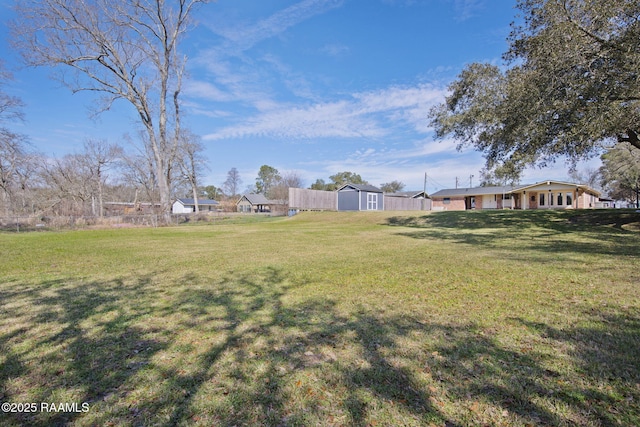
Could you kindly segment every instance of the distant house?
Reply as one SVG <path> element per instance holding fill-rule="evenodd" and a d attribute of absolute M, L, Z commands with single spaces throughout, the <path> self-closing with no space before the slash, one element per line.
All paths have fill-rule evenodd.
<path fill-rule="evenodd" d="M 250 213 L 271 212 L 278 210 L 284 212 L 286 211 L 287 202 L 284 200 L 270 200 L 261 194 L 250 193 L 242 196 L 236 204 L 238 212 Z"/>
<path fill-rule="evenodd" d="M 601 193 L 585 185 L 556 181 L 543 181 L 534 184 L 511 186 L 498 186 L 450 189 L 441 190 L 431 195 L 433 210 L 506 209 L 576 209 L 595 208 Z"/>
<path fill-rule="evenodd" d="M 384 193 L 385 198 L 386 197 L 396 197 L 403 198 L 420 199 L 424 199 L 429 197 L 424 191 L 420 190 L 418 191 L 405 191 L 390 193 Z"/>
<path fill-rule="evenodd" d="M 376 187 L 370 185 L 354 184 L 346 184 L 337 190 L 338 195 L 337 208 L 338 211 L 380 211 L 384 210 L 384 195 L 382 190 Z"/>
<path fill-rule="evenodd" d="M 195 212 L 195 199 L 182 198 L 184 199 L 178 199 L 173 203 L 172 208 L 172 213 L 175 214 L 191 213 Z M 219 203 L 215 200 L 203 199 L 198 199 L 198 207 L 200 212 L 217 211 Z"/>
<path fill-rule="evenodd" d="M 600 197 L 598 202 L 596 202 L 596 207 L 599 208 L 615 208 L 616 206 L 615 201 L 612 199 L 608 197 Z"/>

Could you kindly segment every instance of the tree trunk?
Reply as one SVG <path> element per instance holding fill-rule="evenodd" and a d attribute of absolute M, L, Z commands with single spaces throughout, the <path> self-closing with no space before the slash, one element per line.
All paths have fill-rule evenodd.
<path fill-rule="evenodd" d="M 194 200 L 195 212 L 195 213 L 199 213 L 199 205 L 198 200 L 197 187 L 194 185 L 192 185 L 192 192 Z"/>
<path fill-rule="evenodd" d="M 635 147 L 639 149 L 640 149 L 640 137 L 639 137 L 637 132 L 633 130 L 630 129 L 626 131 L 627 136 L 623 136 L 619 135 L 618 138 L 618 142 L 628 142 Z"/>

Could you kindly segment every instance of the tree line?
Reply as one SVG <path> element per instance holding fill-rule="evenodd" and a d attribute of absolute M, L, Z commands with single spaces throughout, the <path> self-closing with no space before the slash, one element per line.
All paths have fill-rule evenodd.
<path fill-rule="evenodd" d="M 263 194 L 267 199 L 274 200 L 288 200 L 288 188 L 304 188 L 304 180 L 297 172 L 293 171 L 281 173 L 274 167 L 267 165 L 262 165 L 260 168 L 254 184 L 250 185 L 245 188 L 245 193 L 252 193 Z M 348 171 L 343 171 L 330 176 L 330 182 L 325 182 L 324 179 L 317 179 L 314 183 L 310 185 L 309 189 L 327 191 L 334 191 L 347 184 L 369 184 L 369 182 L 363 179 L 359 174 Z M 236 168 L 232 168 L 227 175 L 227 179 L 223 184 L 223 188 L 218 191 L 233 195 L 237 195 L 236 190 L 240 188 L 242 181 Z M 406 185 L 402 182 L 395 180 L 388 183 L 384 183 L 379 186 L 381 190 L 388 193 L 395 193 L 403 190 Z"/>
<path fill-rule="evenodd" d="M 16 2 L 15 20 L 9 23 L 12 45 L 21 55 L 26 65 L 50 68 L 58 80 L 72 92 L 87 91 L 100 95 L 94 114 L 105 111 L 123 101 L 136 111 L 140 133 L 126 142 L 126 151 L 102 141 L 88 140 L 81 152 L 52 160 L 30 150 L 27 138 L 12 131 L 7 124 L 21 119 L 21 101 L 0 90 L 0 199 L 2 212 L 11 214 L 61 210 L 100 213 L 106 196 L 134 191 L 133 199 L 157 200 L 160 211 L 168 221 L 171 203 L 179 188 L 187 188 L 194 199 L 199 195 L 198 168 L 204 167 L 199 139 L 183 126 L 181 97 L 186 58 L 180 51 L 180 43 L 193 24 L 194 11 L 208 0 L 142 1 L 115 2 L 110 0 L 50 0 L 46 2 Z M 471 146 L 485 154 L 485 174 L 500 181 L 518 180 L 526 166 L 545 166 L 563 156 L 573 162 L 602 155 L 601 177 L 614 195 L 638 198 L 640 183 L 640 73 L 640 3 L 635 0 L 602 0 L 598 2 L 573 0 L 518 0 L 519 20 L 513 24 L 503 65 L 471 63 L 450 86 L 446 101 L 432 109 L 428 118 L 437 138 L 453 137 L 460 147 Z M 311 188 L 332 190 L 347 182 L 364 182 L 356 173 L 348 176 L 333 175 L 329 183 L 319 178 Z M 256 191 L 274 192 L 286 177 L 273 180 L 273 172 L 267 169 L 256 182 Z M 11 76 L 0 66 L 0 89 Z"/>
<path fill-rule="evenodd" d="M 87 139 L 80 151 L 57 158 L 34 151 L 25 139 L 14 134 L 7 136 L 5 131 L 0 139 L 0 216 L 58 216 L 104 216 L 106 202 L 128 202 L 134 205 L 145 203 L 154 207 L 153 212 L 160 213 L 161 198 L 156 171 L 152 160 L 140 145 L 132 144 L 128 152 L 119 145 L 102 140 Z M 202 191 L 199 180 L 206 165 L 201 152 L 201 144 L 195 139 L 182 145 L 180 152 L 172 157 L 170 194 L 172 199 L 193 195 L 199 198 Z"/>
<path fill-rule="evenodd" d="M 109 0 L 53 0 L 45 2 L 17 2 L 14 7 L 16 18 L 10 24 L 12 44 L 28 66 L 52 68 L 56 78 L 73 92 L 86 91 L 101 95 L 94 112 L 98 113 L 108 110 L 117 102 L 125 102 L 137 112 L 142 147 L 139 154 L 146 163 L 139 171 L 130 171 L 134 175 L 148 174 L 145 180 L 153 180 L 164 220 L 169 220 L 173 182 L 177 174 L 174 168 L 179 167 L 186 141 L 191 140 L 190 132 L 182 127 L 181 99 L 186 57 L 180 53 L 179 46 L 184 36 L 193 24 L 192 15 L 205 0 L 184 0 L 148 2 L 137 1 L 117 2 Z M 63 163 L 71 163 L 75 159 L 67 158 Z"/>

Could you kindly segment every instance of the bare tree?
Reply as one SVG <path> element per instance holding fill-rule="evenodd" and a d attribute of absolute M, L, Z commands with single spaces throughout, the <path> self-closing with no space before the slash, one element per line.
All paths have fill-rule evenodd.
<path fill-rule="evenodd" d="M 125 2 L 114 0 L 24 0 L 16 4 L 17 19 L 11 24 L 14 46 L 18 48 L 27 64 L 34 66 L 52 66 L 61 72 L 57 77 L 73 91 L 94 91 L 103 94 L 102 101 L 96 113 L 108 110 L 116 100 L 124 99 L 134 107 L 146 132 L 158 186 L 161 208 L 167 219 L 170 212 L 171 180 L 171 169 L 180 139 L 180 99 L 185 60 L 178 52 L 178 45 L 182 35 L 187 31 L 194 8 L 208 0 L 176 0 L 171 2 L 134 0 Z M 69 75 L 64 72 L 75 71 Z"/>
<path fill-rule="evenodd" d="M 181 142 L 178 149 L 178 154 L 176 158 L 179 168 L 182 173 L 182 176 L 189 185 L 193 196 L 195 207 L 195 212 L 199 214 L 198 193 L 198 185 L 199 179 L 206 167 L 206 160 L 203 155 L 204 147 L 200 141 L 200 137 L 184 129 L 181 136 Z"/>
<path fill-rule="evenodd" d="M 138 197 L 141 189 L 147 201 L 154 205 L 158 202 L 159 198 L 157 189 L 158 189 L 156 174 L 156 170 L 153 159 L 153 154 L 148 144 L 144 143 L 140 146 L 130 143 L 134 147 L 134 151 L 126 152 L 122 153 L 121 162 L 122 175 L 121 178 L 125 184 L 135 188 L 134 206 L 137 206 L 139 201 Z M 130 140 L 130 136 L 124 138 Z M 144 133 L 142 137 L 144 140 Z"/>
<path fill-rule="evenodd" d="M 590 168 L 588 167 L 582 170 L 572 169 L 569 172 L 569 177 L 576 183 L 581 184 L 585 184 L 592 188 L 600 189 L 601 173 L 600 169 Z"/>
<path fill-rule="evenodd" d="M 98 140 L 88 139 L 84 145 L 84 150 L 83 154 L 85 166 L 88 172 L 92 185 L 94 191 L 92 197 L 92 214 L 96 217 L 96 209 L 98 217 L 103 217 L 104 213 L 104 206 L 103 199 L 105 182 L 107 178 L 106 172 L 121 156 L 122 151 L 120 147 L 114 144 L 110 144 L 103 140 Z M 95 204 L 96 197 L 97 195 L 98 205 L 97 210 Z"/>
<path fill-rule="evenodd" d="M 0 90 L 0 123 L 12 120 L 22 120 L 23 118 L 22 108 L 24 105 L 22 101 L 18 98 L 5 93 L 4 90 Z M 2 60 L 0 60 L 0 89 L 9 81 L 13 78 L 12 74 L 8 71 L 6 69 Z"/>
<path fill-rule="evenodd" d="M 239 188 L 242 183 L 238 170 L 234 167 L 228 171 L 226 181 L 222 185 L 223 189 L 225 190 L 227 195 L 232 198 L 237 196 Z"/>
<path fill-rule="evenodd" d="M 27 147 L 26 136 L 13 132 L 4 123 L 23 119 L 22 109 L 23 103 L 19 98 L 9 95 L 3 90 L 3 86 L 12 79 L 12 75 L 6 70 L 2 61 L 0 61 L 0 188 L 2 195 L 1 199 L 4 215 L 8 215 L 11 211 L 16 212 L 16 201 L 22 188 L 26 191 L 27 182 L 24 180 L 31 165 L 32 157 Z M 24 190 L 22 196 L 24 203 Z"/>
<path fill-rule="evenodd" d="M 269 198 L 279 201 L 283 202 L 287 202 L 289 198 L 289 188 L 303 188 L 304 184 L 303 180 L 297 172 L 293 171 L 289 171 L 283 173 L 279 178 L 276 183 L 272 186 L 269 192 Z"/>
<path fill-rule="evenodd" d="M 80 154 L 69 154 L 59 159 L 46 159 L 41 168 L 43 179 L 46 185 L 46 193 L 48 196 L 48 202 L 50 206 L 55 208 L 54 211 L 59 214 L 68 215 L 84 215 L 90 212 L 88 203 L 91 199 L 92 193 L 92 178 L 90 170 L 86 166 L 86 160 L 84 156 Z"/>
<path fill-rule="evenodd" d="M 24 135 L 14 133 L 4 128 L 0 128 L 0 208 L 3 215 L 34 213 L 37 203 L 34 197 L 34 187 L 38 179 L 37 171 L 39 164 L 39 155 L 32 151 Z"/>

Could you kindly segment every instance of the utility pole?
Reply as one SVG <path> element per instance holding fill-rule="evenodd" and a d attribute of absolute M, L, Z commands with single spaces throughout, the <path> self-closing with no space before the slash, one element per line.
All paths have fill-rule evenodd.
<path fill-rule="evenodd" d="M 457 176 L 455 178 L 455 188 L 457 189 L 459 184 L 459 180 Z"/>
<path fill-rule="evenodd" d="M 424 182 L 424 186 L 423 189 L 425 197 L 426 197 L 426 193 L 427 179 L 427 172 L 425 172 Z"/>
<path fill-rule="evenodd" d="M 427 172 L 425 172 L 424 184 L 423 191 L 423 198 L 421 204 L 421 206 L 422 210 L 426 210 L 426 196 L 427 176 Z"/>

